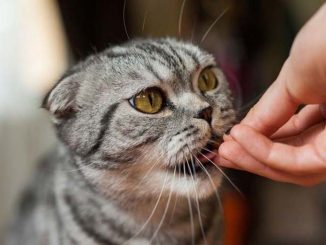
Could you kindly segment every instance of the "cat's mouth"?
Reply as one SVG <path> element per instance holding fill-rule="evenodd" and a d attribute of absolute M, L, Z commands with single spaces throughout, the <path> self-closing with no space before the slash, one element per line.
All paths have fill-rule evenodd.
<path fill-rule="evenodd" d="M 197 173 L 199 175 L 203 173 L 203 174 L 207 173 L 206 174 L 210 172 L 212 168 L 215 168 L 213 160 L 214 158 L 217 154 L 219 145 L 222 143 L 222 138 L 220 137 L 213 136 L 207 143 L 205 146 L 200 149 L 194 150 L 193 149 L 192 155 L 187 158 L 184 162 L 178 164 L 177 166 L 177 170 L 181 175 L 183 174 L 188 176 L 192 176 L 196 177 Z M 174 166 L 173 168 L 170 168 L 170 170 L 174 170 Z"/>

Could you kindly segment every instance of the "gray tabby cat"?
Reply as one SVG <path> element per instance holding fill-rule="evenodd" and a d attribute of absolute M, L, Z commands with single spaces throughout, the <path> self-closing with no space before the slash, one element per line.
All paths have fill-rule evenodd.
<path fill-rule="evenodd" d="M 72 68 L 54 87 L 44 99 L 44 107 L 51 113 L 61 144 L 58 149 L 40 165 L 33 184 L 25 193 L 8 244 L 32 245 L 83 244 L 87 245 L 112 244 L 217 244 L 221 238 L 219 234 L 220 227 L 218 207 L 215 193 L 223 177 L 216 167 L 210 162 L 216 151 L 216 144 L 226 130 L 230 128 L 235 118 L 231 95 L 226 79 L 211 55 L 191 44 L 169 39 L 138 40 L 110 48 L 89 58 Z"/>

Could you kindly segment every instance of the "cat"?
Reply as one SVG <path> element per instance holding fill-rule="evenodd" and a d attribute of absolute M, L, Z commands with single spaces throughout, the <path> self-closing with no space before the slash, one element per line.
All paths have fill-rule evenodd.
<path fill-rule="evenodd" d="M 223 178 L 218 167 L 211 163 L 223 134 L 231 127 L 235 119 L 235 113 L 232 96 L 227 80 L 211 54 L 190 43 L 169 38 L 133 40 L 119 46 L 114 46 L 92 56 L 72 67 L 49 92 L 44 98 L 43 107 L 49 111 L 60 142 L 57 148 L 40 165 L 32 183 L 23 196 L 19 211 L 17 212 L 8 245 L 32 245 L 83 244 L 88 245 L 121 244 L 218 244 L 221 240 L 221 216 L 216 194 Z"/>

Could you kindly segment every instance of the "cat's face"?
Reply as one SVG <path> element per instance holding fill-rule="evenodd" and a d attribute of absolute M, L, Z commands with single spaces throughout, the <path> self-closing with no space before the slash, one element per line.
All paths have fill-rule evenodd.
<path fill-rule="evenodd" d="M 219 141 L 224 132 L 231 127 L 235 117 L 231 96 L 226 79 L 211 55 L 190 44 L 168 39 L 136 41 L 122 46 L 114 47 L 92 57 L 77 66 L 50 91 L 44 102 L 45 107 L 53 113 L 59 136 L 76 157 L 77 164 L 94 185 L 103 191 L 112 194 L 155 195 L 166 193 L 203 198 L 211 195 L 220 184 L 221 176 L 217 168 L 210 162 L 216 151 L 213 142 Z"/>

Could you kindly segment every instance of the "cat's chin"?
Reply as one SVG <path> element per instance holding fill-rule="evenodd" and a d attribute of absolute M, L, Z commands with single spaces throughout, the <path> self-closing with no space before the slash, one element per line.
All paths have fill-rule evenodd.
<path fill-rule="evenodd" d="M 169 174 L 171 178 L 169 182 L 170 182 L 170 188 L 175 194 L 187 197 L 202 199 L 209 197 L 217 191 L 221 183 L 222 179 L 222 170 L 214 163 L 213 158 L 217 155 L 218 149 L 220 142 L 212 138 L 200 151 L 196 151 L 192 152 L 190 158 L 184 160 L 184 162 L 175 164 L 174 166 L 166 168 L 166 170 Z"/>
<path fill-rule="evenodd" d="M 195 199 L 204 199 L 209 197 L 215 193 L 218 189 L 220 185 L 222 180 L 222 176 L 218 169 L 210 163 L 207 163 L 205 167 L 206 171 L 201 171 L 197 172 L 195 176 L 187 175 L 182 176 L 179 181 L 179 185 L 175 186 L 173 191 L 178 195 L 183 196 L 187 198 L 188 196 Z"/>
<path fill-rule="evenodd" d="M 155 179 L 155 183 L 157 187 L 164 186 L 165 191 L 168 195 L 170 193 L 181 197 L 195 199 L 205 199 L 210 197 L 215 194 L 221 184 L 223 175 L 221 173 L 218 168 L 209 162 L 202 162 L 205 166 L 205 171 L 201 169 L 194 174 L 188 170 L 189 172 L 175 170 L 175 171 L 168 170 L 155 172 L 152 177 Z"/>

